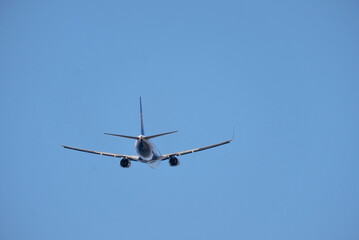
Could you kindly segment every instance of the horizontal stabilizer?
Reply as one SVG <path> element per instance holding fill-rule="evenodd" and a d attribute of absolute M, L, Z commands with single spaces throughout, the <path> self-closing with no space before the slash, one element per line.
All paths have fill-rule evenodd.
<path fill-rule="evenodd" d="M 154 135 L 148 136 L 141 136 L 141 138 L 145 139 L 149 139 L 165 135 L 177 132 L 179 131 L 171 131 L 173 132 L 168 132 Z M 140 137 L 132 136 L 122 135 L 109 133 L 105 133 L 103 134 L 114 136 L 128 138 L 138 140 L 140 139 Z"/>
<path fill-rule="evenodd" d="M 104 134 L 109 135 L 121 137 L 133 139 L 138 140 L 141 138 L 133 136 L 121 135 L 108 133 L 104 133 Z"/>
<path fill-rule="evenodd" d="M 173 131 L 171 132 L 163 133 L 155 135 L 147 136 L 143 138 L 148 139 L 149 139 L 161 136 L 174 133 L 179 132 L 177 131 Z"/>

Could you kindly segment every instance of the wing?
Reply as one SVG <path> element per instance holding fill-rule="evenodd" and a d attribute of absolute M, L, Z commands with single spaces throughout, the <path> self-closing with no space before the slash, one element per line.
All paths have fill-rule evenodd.
<path fill-rule="evenodd" d="M 61 145 L 65 148 L 73 150 L 85 152 L 95 154 L 101 155 L 114 157 L 121 158 L 127 158 L 133 161 L 138 161 L 139 159 L 139 157 L 138 156 L 134 156 L 118 154 L 109 153 L 103 152 L 95 151 L 84 149 L 76 148 L 63 145 Z"/>
<path fill-rule="evenodd" d="M 166 160 L 174 156 L 178 156 L 192 153 L 205 150 L 216 147 L 226 144 L 230 143 L 233 139 L 231 139 L 229 140 L 215 144 L 203 147 L 198 148 L 185 151 L 179 152 L 168 154 L 161 156 L 161 160 Z"/>

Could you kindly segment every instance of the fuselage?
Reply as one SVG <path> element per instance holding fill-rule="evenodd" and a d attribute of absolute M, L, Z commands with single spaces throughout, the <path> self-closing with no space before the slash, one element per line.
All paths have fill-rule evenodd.
<path fill-rule="evenodd" d="M 159 158 L 161 155 L 160 153 L 154 144 L 149 140 L 144 138 L 144 136 L 140 135 L 138 140 L 135 143 L 135 148 L 138 155 L 140 159 L 139 160 L 143 162 L 149 163 L 154 162 L 157 160 L 159 160 Z"/>

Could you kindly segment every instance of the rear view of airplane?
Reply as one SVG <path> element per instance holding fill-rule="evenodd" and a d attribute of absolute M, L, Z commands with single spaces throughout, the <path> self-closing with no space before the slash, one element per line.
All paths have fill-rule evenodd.
<path fill-rule="evenodd" d="M 142 104 L 141 97 L 140 100 L 140 108 L 141 130 L 141 134 L 138 136 L 131 136 L 108 133 L 104 134 L 120 137 L 132 139 L 136 140 L 135 144 L 135 148 L 138 156 L 109 153 L 77 148 L 63 145 L 61 145 L 65 148 L 78 151 L 101 155 L 114 157 L 118 158 L 122 158 L 120 161 L 120 165 L 124 168 L 129 168 L 132 161 L 145 163 L 154 168 L 158 166 L 162 160 L 169 160 L 169 166 L 179 166 L 180 162 L 177 157 L 183 155 L 205 150 L 226 144 L 230 143 L 233 139 L 233 138 L 229 140 L 215 144 L 185 151 L 177 152 L 169 154 L 161 155 L 157 148 L 155 146 L 150 140 L 150 139 L 169 134 L 177 132 L 177 131 L 168 132 L 149 136 L 145 136 L 143 123 Z"/>

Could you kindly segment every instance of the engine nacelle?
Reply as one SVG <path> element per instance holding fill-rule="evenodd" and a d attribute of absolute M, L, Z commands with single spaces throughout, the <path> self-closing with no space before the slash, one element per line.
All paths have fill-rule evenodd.
<path fill-rule="evenodd" d="M 180 162 L 176 157 L 171 157 L 169 160 L 169 165 L 172 167 L 177 166 L 181 163 Z"/>
<path fill-rule="evenodd" d="M 131 161 L 129 159 L 125 158 L 121 159 L 120 163 L 121 167 L 125 168 L 129 168 L 131 165 Z"/>

